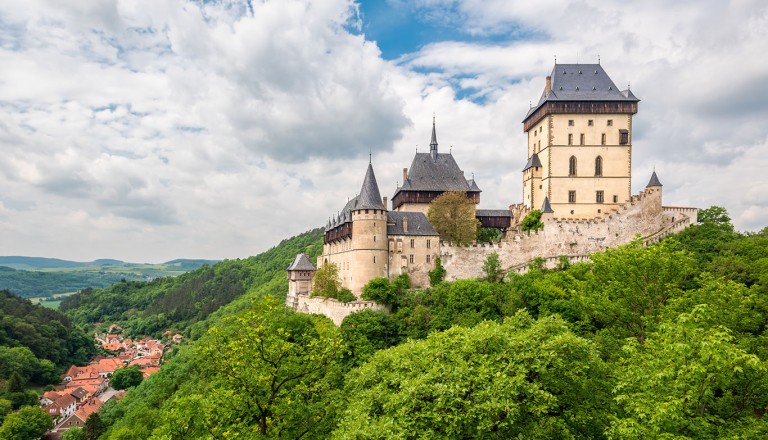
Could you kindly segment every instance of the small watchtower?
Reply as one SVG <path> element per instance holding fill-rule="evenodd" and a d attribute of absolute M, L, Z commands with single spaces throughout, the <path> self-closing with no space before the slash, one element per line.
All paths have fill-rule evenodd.
<path fill-rule="evenodd" d="M 287 270 L 289 287 L 286 299 L 286 306 L 296 308 L 298 301 L 298 295 L 307 295 L 311 292 L 314 273 L 317 269 L 311 262 L 306 254 L 300 253 L 295 258 L 293 262 Z"/>

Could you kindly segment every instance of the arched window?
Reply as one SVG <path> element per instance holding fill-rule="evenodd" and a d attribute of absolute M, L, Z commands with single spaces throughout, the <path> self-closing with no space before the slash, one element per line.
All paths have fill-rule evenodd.
<path fill-rule="evenodd" d="M 597 156 L 595 160 L 595 176 L 602 176 L 602 160 L 601 156 Z"/>
<path fill-rule="evenodd" d="M 571 156 L 569 160 L 569 176 L 576 176 L 577 172 L 577 165 L 575 156 Z"/>

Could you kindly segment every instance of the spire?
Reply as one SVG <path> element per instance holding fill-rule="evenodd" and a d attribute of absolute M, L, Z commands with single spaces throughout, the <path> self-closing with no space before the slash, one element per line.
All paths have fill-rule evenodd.
<path fill-rule="evenodd" d="M 364 209 L 378 209 L 385 210 L 376 180 L 372 165 L 369 163 L 362 187 L 358 198 L 359 202 L 355 208 L 355 210 Z"/>
<path fill-rule="evenodd" d="M 432 135 L 430 145 L 430 153 L 433 159 L 436 159 L 438 151 L 438 145 L 437 141 L 436 134 L 435 115 L 433 113 L 433 122 Z"/>
<path fill-rule="evenodd" d="M 542 213 L 552 213 L 554 212 L 551 206 L 547 196 L 545 196 L 541 210 Z"/>
<path fill-rule="evenodd" d="M 656 174 L 655 170 L 654 170 L 650 179 L 649 183 L 647 184 L 646 188 L 651 187 L 661 187 L 663 186 L 660 182 Z"/>

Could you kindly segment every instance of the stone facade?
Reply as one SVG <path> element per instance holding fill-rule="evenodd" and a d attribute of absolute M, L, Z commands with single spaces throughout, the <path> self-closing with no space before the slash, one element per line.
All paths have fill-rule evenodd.
<path fill-rule="evenodd" d="M 619 91 L 600 65 L 564 65 L 556 64 L 538 104 L 530 109 L 522 123 L 528 136 L 527 148 L 528 162 L 523 171 L 523 201 L 503 210 L 485 210 L 478 218 L 503 231 L 502 240 L 493 243 L 458 246 L 440 240 L 426 217 L 430 201 L 446 191 L 461 191 L 478 204 L 481 191 L 473 179 L 467 179 L 451 154 L 439 153 L 434 120 L 429 153 L 416 153 L 410 169 L 403 169 L 403 185 L 397 188 L 392 200 L 393 210 L 388 210 L 387 199 L 381 197 L 370 163 L 359 195 L 353 199 L 327 224 L 322 255 L 318 259 L 317 264 L 333 263 L 338 265 L 341 283 L 359 298 L 363 288 L 372 278 L 381 277 L 392 279 L 403 273 L 409 274 L 412 287 L 426 287 L 437 256 L 441 257 L 448 280 L 481 277 L 483 264 L 490 253 L 497 253 L 504 271 L 523 273 L 534 259 L 542 258 L 546 267 L 555 267 L 564 256 L 571 262 L 587 261 L 590 254 L 627 243 L 639 236 L 645 244 L 651 244 L 696 222 L 697 208 L 662 206 L 662 186 L 654 172 L 646 189 L 636 196 L 631 194 L 632 117 L 637 111 L 639 100 L 629 90 Z M 289 294 L 285 304 L 301 312 L 325 314 L 338 324 L 350 313 L 364 308 L 385 309 L 372 302 L 359 300 L 344 304 L 332 299 L 309 297 L 311 273 L 289 271 Z M 520 234 L 520 223 L 527 214 L 541 206 L 543 229 L 531 234 Z"/>

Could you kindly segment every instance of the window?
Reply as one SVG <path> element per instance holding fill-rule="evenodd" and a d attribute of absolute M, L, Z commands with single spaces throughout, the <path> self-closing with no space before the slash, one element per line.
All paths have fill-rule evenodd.
<path fill-rule="evenodd" d="M 431 240 L 427 240 L 426 242 L 426 246 L 428 249 L 431 248 Z"/>
<path fill-rule="evenodd" d="M 576 176 L 577 172 L 577 162 L 575 156 L 571 156 L 569 160 L 569 176 Z"/>
<path fill-rule="evenodd" d="M 568 126 L 574 126 L 574 120 L 568 120 Z"/>
<path fill-rule="evenodd" d="M 572 190 L 568 192 L 568 202 L 571 203 L 575 203 L 576 201 L 576 191 Z"/>
<path fill-rule="evenodd" d="M 376 237 L 374 234 L 373 238 L 373 242 L 376 242 Z"/>
<path fill-rule="evenodd" d="M 606 143 L 606 135 L 607 134 L 603 133 L 601 135 L 601 145 L 605 145 Z"/>
<path fill-rule="evenodd" d="M 573 143 L 573 136 L 572 134 L 568 134 L 568 145 L 572 145 Z"/>
<path fill-rule="evenodd" d="M 613 195 L 613 203 L 617 203 L 618 201 L 618 197 L 617 195 Z"/>
<path fill-rule="evenodd" d="M 600 190 L 598 191 L 596 191 L 596 203 L 603 203 L 604 201 L 604 191 Z"/>
<path fill-rule="evenodd" d="M 539 132 L 542 132 L 543 128 L 543 126 L 540 126 Z"/>
<path fill-rule="evenodd" d="M 410 254 L 409 262 L 412 264 L 414 263 L 414 255 L 412 254 Z"/>
<path fill-rule="evenodd" d="M 614 120 L 611 119 L 607 120 L 607 126 L 613 126 L 613 121 Z"/>
<path fill-rule="evenodd" d="M 538 133 L 538 131 L 534 131 L 534 136 L 536 137 Z"/>
<path fill-rule="evenodd" d="M 580 145 L 584 145 L 585 143 L 585 136 L 582 132 L 580 135 Z"/>
<path fill-rule="evenodd" d="M 594 124 L 593 125 L 593 120 L 588 120 L 588 126 L 593 126 Z"/>
<path fill-rule="evenodd" d="M 365 214 L 369 214 L 369 210 L 367 208 L 365 211 Z"/>
<path fill-rule="evenodd" d="M 431 261 L 431 255 L 427 254 L 426 257 L 426 263 L 430 263 Z"/>
<path fill-rule="evenodd" d="M 373 263 L 376 263 L 376 256 L 373 256 Z"/>
<path fill-rule="evenodd" d="M 595 160 L 595 176 L 602 176 L 602 160 L 601 156 L 598 156 Z"/>
<path fill-rule="evenodd" d="M 416 240 L 412 239 L 410 241 L 410 248 L 414 248 L 415 246 L 415 241 Z"/>
<path fill-rule="evenodd" d="M 628 140 L 628 130 L 624 129 L 620 129 L 619 132 L 619 142 L 621 145 L 625 145 L 629 143 Z"/>

